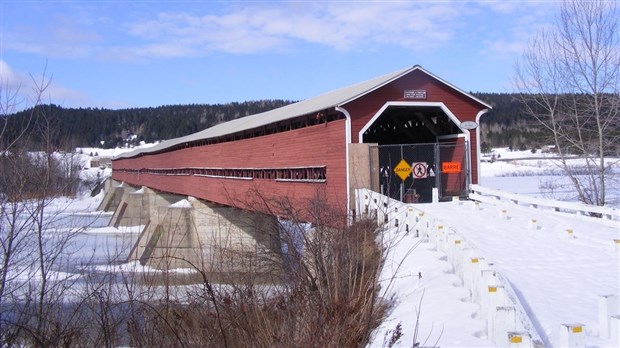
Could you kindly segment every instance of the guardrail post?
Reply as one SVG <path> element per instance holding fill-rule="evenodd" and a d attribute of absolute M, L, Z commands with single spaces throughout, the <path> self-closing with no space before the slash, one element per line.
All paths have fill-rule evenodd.
<path fill-rule="evenodd" d="M 454 269 L 456 274 L 464 280 L 465 276 L 465 269 L 470 262 L 470 258 L 476 256 L 478 250 L 474 248 L 463 248 L 459 258 L 455 258 Z"/>
<path fill-rule="evenodd" d="M 437 246 L 438 245 L 439 235 L 443 233 L 444 229 L 444 226 L 440 224 L 436 224 L 434 229 L 429 229 L 429 241 L 436 245 Z"/>
<path fill-rule="evenodd" d="M 615 251 L 618 252 L 620 251 L 620 239 L 613 239 L 612 241 L 613 245 L 612 245 Z"/>
<path fill-rule="evenodd" d="M 414 208 L 408 205 L 407 210 L 407 219 L 406 232 L 411 232 L 416 224 Z M 414 236 L 415 238 L 419 237 L 418 233 L 417 232 Z"/>
<path fill-rule="evenodd" d="M 479 280 L 481 267 L 482 268 L 486 267 L 487 265 L 483 258 L 479 257 L 471 257 L 464 261 L 463 272 L 463 277 L 464 287 L 470 291 L 471 295 L 471 300 L 476 303 L 478 299 L 477 286 Z"/>
<path fill-rule="evenodd" d="M 616 347 L 620 346 L 620 318 L 619 314 L 614 316 L 610 317 L 610 337 L 612 346 Z"/>
<path fill-rule="evenodd" d="M 448 235 L 447 257 L 448 261 L 453 266 L 456 258 L 460 257 L 463 247 L 463 241 L 459 235 L 453 233 Z"/>
<path fill-rule="evenodd" d="M 455 232 L 447 231 L 440 236 L 440 250 L 445 253 L 447 254 L 450 252 L 452 245 L 448 244 L 455 238 L 451 237 L 457 234 L 453 233 Z"/>
<path fill-rule="evenodd" d="M 598 312 L 599 334 L 601 338 L 610 338 L 611 322 L 611 317 L 614 316 L 620 315 L 620 303 L 618 295 L 603 295 L 599 297 L 598 306 Z"/>
<path fill-rule="evenodd" d="M 482 294 L 481 289 L 481 285 L 486 280 L 482 278 L 486 275 L 482 272 L 489 269 L 490 265 L 485 258 L 479 258 L 477 265 L 474 269 L 474 273 L 472 275 L 472 286 L 471 290 L 473 302 L 481 303 Z"/>
<path fill-rule="evenodd" d="M 560 237 L 562 238 L 569 239 L 573 239 L 575 238 L 574 231 L 573 229 L 565 229 L 560 233 Z"/>
<path fill-rule="evenodd" d="M 509 219 L 508 218 L 508 211 L 506 209 L 502 209 L 499 211 L 499 215 L 500 219 L 505 220 Z"/>
<path fill-rule="evenodd" d="M 584 325 L 577 323 L 571 324 L 562 324 L 560 328 L 560 347 L 583 347 L 585 344 L 585 336 Z"/>
<path fill-rule="evenodd" d="M 485 293 L 481 300 L 481 311 L 483 319 L 486 319 L 488 324 L 489 330 L 493 327 L 489 324 L 493 321 L 494 314 L 496 307 L 500 306 L 504 306 L 506 303 L 506 296 L 504 286 L 500 285 L 488 285 Z M 490 330 L 487 334 L 491 335 Z"/>
<path fill-rule="evenodd" d="M 495 288 L 498 283 L 498 280 L 496 276 L 496 271 L 492 269 L 484 269 L 480 271 L 481 277 L 477 290 L 480 301 L 481 310 L 480 310 L 482 318 L 486 319 L 489 306 L 490 306 L 492 298 L 490 298 L 496 294 L 489 294 L 491 287 Z M 493 291 L 497 292 L 497 289 L 493 289 Z"/>
<path fill-rule="evenodd" d="M 532 343 L 531 336 L 529 333 L 525 332 L 509 332 L 507 333 L 508 337 L 508 346 L 511 347 L 532 347 Z"/>
<path fill-rule="evenodd" d="M 492 330 L 490 336 L 496 345 L 504 347 L 509 345 L 508 336 L 508 332 L 516 331 L 516 312 L 514 307 L 510 306 L 504 307 L 496 307 L 492 322 Z"/>

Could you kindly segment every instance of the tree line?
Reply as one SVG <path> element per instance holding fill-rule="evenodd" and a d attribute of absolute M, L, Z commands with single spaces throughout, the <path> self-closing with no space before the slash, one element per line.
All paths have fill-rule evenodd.
<path fill-rule="evenodd" d="M 235 102 L 224 104 L 210 104 L 173 105 L 154 107 L 120 109 L 116 110 L 100 108 L 67 108 L 52 104 L 35 106 L 52 118 L 53 126 L 57 131 L 56 140 L 58 148 L 68 150 L 77 147 L 95 147 L 112 148 L 139 143 L 143 141 L 148 143 L 182 136 L 197 132 L 222 122 L 266 111 L 289 104 L 292 101 L 280 100 L 260 100 L 258 101 Z M 6 130 L 2 142 L 9 142 L 25 129 L 30 133 L 37 127 L 38 119 L 31 120 L 32 110 L 29 109 L 7 116 Z M 30 146 L 32 150 L 39 149 L 42 140 L 37 137 L 30 137 Z M 34 112 L 38 115 L 43 112 Z"/>
<path fill-rule="evenodd" d="M 95 147 L 112 148 L 133 145 L 143 141 L 148 143 L 183 136 L 197 132 L 220 123 L 242 117 L 267 111 L 290 104 L 295 101 L 276 99 L 215 104 L 173 105 L 143 108 L 131 108 L 114 110 L 101 108 L 66 108 L 55 104 L 39 105 L 35 107 L 43 109 L 56 130 L 56 145 L 59 149 L 70 150 L 76 147 Z M 524 117 L 521 106 L 513 94 L 501 93 L 471 93 L 494 107 L 481 120 L 483 139 L 488 146 L 510 146 L 519 147 L 534 140 L 536 128 L 530 125 L 531 121 Z M 26 128 L 29 132 L 37 127 L 37 120 L 29 120 L 33 110 L 29 109 L 7 116 L 7 129 L 2 141 L 7 142 Z M 30 137 L 31 149 L 39 149 L 42 139 Z"/>

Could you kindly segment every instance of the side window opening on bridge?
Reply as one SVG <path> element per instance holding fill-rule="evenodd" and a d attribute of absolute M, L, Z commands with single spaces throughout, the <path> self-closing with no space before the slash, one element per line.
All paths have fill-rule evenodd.
<path fill-rule="evenodd" d="M 230 179 L 251 180 L 257 179 L 266 180 L 274 180 L 280 182 L 297 182 L 324 183 L 327 179 L 325 166 L 316 166 L 314 167 L 274 168 L 202 168 L 198 167 L 178 168 L 153 168 L 131 169 L 115 169 L 116 171 L 140 175 L 146 174 L 153 175 L 178 176 L 193 176 Z"/>

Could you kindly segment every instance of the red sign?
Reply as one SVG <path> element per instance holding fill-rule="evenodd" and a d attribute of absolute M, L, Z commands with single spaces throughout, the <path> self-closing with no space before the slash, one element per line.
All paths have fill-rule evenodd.
<path fill-rule="evenodd" d="M 459 162 L 442 162 L 442 172 L 445 173 L 457 173 L 461 172 L 461 163 Z"/>

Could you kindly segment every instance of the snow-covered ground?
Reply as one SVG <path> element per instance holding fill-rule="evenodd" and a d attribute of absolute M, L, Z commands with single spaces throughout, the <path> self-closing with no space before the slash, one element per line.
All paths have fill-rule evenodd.
<path fill-rule="evenodd" d="M 499 206 L 483 203 L 478 211 L 473 210 L 470 202 L 417 205 L 420 209 L 462 234 L 481 251 L 510 282 L 546 345 L 558 347 L 558 333 L 561 323 L 584 323 L 587 336 L 586 345 L 590 347 L 606 347 L 610 342 L 599 338 L 597 318 L 597 295 L 620 294 L 620 254 L 612 249 L 611 239 L 620 239 L 620 226 L 616 223 L 604 223 L 595 219 L 513 206 L 509 208 L 509 219 L 500 219 L 498 215 Z M 372 346 L 382 346 L 399 323 L 403 336 L 396 346 L 411 347 L 415 335 L 422 346 L 461 347 L 495 346 L 487 336 L 486 321 L 481 318 L 479 305 L 470 301 L 470 293 L 463 286 L 463 281 L 454 273 L 446 255 L 429 242 L 409 235 L 396 235 L 394 230 L 385 230 L 385 238 L 392 243 L 391 253 L 384 270 L 384 291 L 396 296 L 396 306 L 376 335 Z M 105 226 L 110 214 L 95 213 L 95 209 L 102 198 L 101 194 L 95 197 L 85 195 L 76 199 L 61 198 L 54 200 L 49 210 L 60 212 L 57 216 L 75 226 L 76 221 L 83 221 L 76 242 L 79 246 L 78 262 L 100 264 L 95 270 L 153 272 L 134 263 L 110 266 L 105 264 L 108 259 L 123 260 L 141 227 L 118 229 Z M 562 189 L 564 182 L 551 160 L 543 159 L 546 154 L 495 149 L 495 154 L 501 161 L 483 162 L 481 166 L 481 185 L 506 191 L 542 197 L 550 197 L 549 188 L 556 198 L 570 200 L 575 198 L 570 189 Z M 90 152 L 103 156 L 115 156 L 130 149 L 105 150 L 83 148 L 84 169 L 80 176 L 91 179 L 110 175 L 110 169 L 92 168 L 87 164 Z M 537 230 L 527 229 L 530 219 L 538 219 Z M 620 187 L 616 185 L 611 187 L 612 197 L 620 197 Z M 564 233 L 567 228 L 574 229 L 574 238 L 567 238 Z M 55 229 L 63 229 L 60 223 Z"/>
<path fill-rule="evenodd" d="M 577 195 L 568 178 L 563 175 L 559 162 L 552 153 L 544 153 L 539 150 L 535 153 L 528 151 L 510 151 L 504 148 L 496 148 L 490 153 L 482 156 L 480 184 L 486 187 L 500 189 L 505 191 L 539 197 L 568 201 L 577 201 Z M 620 208 L 620 158 L 611 157 L 606 159 L 606 165 L 612 169 L 608 173 L 607 190 L 606 195 L 608 204 Z M 576 158 L 569 160 L 569 165 L 582 166 L 585 160 Z M 496 158 L 495 162 L 490 160 Z"/>
<path fill-rule="evenodd" d="M 118 148 L 108 149 L 85 147 L 81 148 L 77 148 L 76 151 L 80 152 L 87 155 L 96 154 L 100 157 L 106 157 L 111 158 L 119 155 L 126 152 L 132 151 L 138 149 L 142 149 L 150 147 L 155 145 L 158 143 L 151 143 L 147 144 L 143 142 L 138 146 L 127 148 Z"/>

